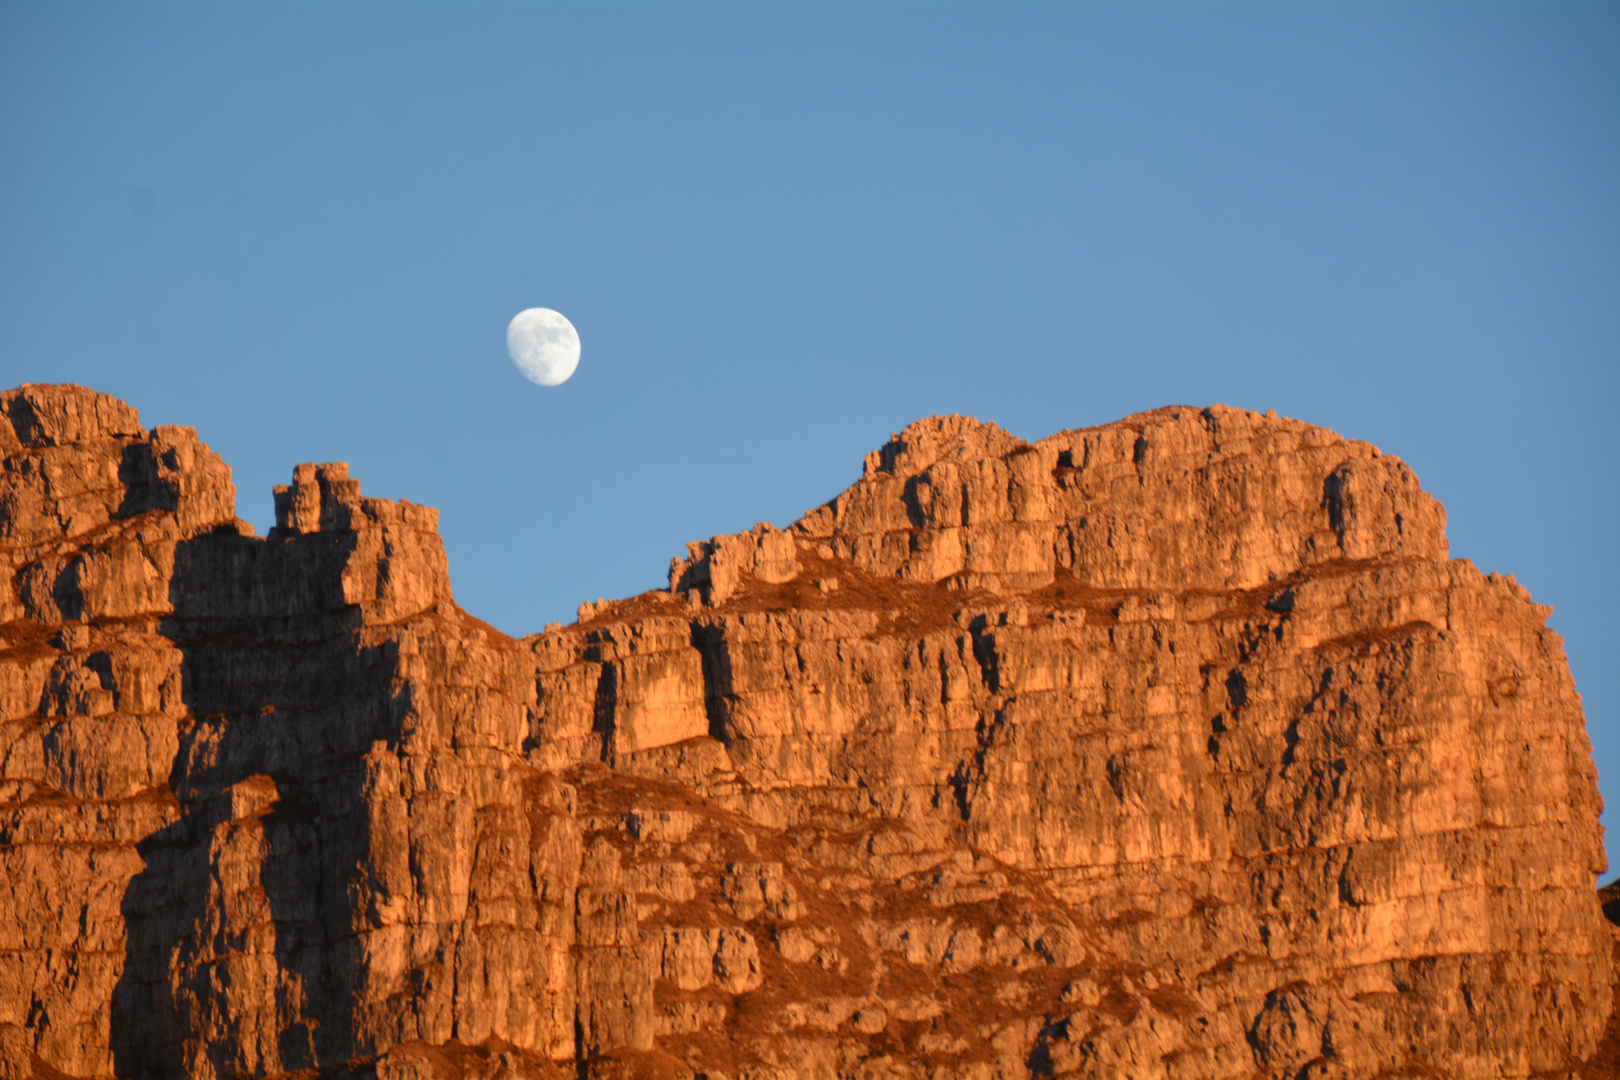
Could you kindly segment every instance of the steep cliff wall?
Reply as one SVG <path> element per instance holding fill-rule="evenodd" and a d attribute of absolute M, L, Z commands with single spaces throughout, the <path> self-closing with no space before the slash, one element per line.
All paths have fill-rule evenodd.
<path fill-rule="evenodd" d="M 298 466 L 266 539 L 234 519 L 230 473 L 188 428 L 143 429 L 123 403 L 74 387 L 26 387 L 0 395 L 0 1076 L 1008 1076 L 1181 1077 L 1532 1076 L 1595 1063 L 1612 1008 L 1614 938 L 1591 884 L 1603 865 L 1598 799 L 1582 713 L 1558 639 L 1522 587 L 1447 558 L 1443 511 L 1399 460 L 1299 422 L 1226 409 L 1168 409 L 1031 443 L 959 416 L 917 422 L 868 457 L 862 480 L 797 523 L 691 544 L 662 591 L 581 608 L 578 623 L 515 642 L 455 606 L 432 509 L 364 497 L 342 465 Z"/>

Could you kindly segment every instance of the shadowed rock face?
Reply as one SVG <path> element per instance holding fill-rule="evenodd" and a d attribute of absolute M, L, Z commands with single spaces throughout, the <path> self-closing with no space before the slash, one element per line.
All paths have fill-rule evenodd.
<path fill-rule="evenodd" d="M 276 497 L 278 526 L 263 540 L 234 518 L 229 470 L 186 428 L 143 429 L 127 405 L 78 387 L 27 386 L 0 396 L 0 1077 L 374 1075 L 382 1078 L 624 1076 L 1528 1077 L 1597 1062 L 1611 1011 L 1614 939 L 1591 883 L 1604 864 L 1594 766 L 1560 642 L 1522 587 L 1447 558 L 1443 511 L 1399 460 L 1302 423 L 1228 409 L 1167 409 L 1030 443 L 960 416 L 919 421 L 871 454 L 856 485 L 794 524 L 690 544 L 663 590 L 581 608 L 579 623 L 513 641 L 456 607 L 432 509 L 364 497 L 342 464 L 300 465 Z"/>

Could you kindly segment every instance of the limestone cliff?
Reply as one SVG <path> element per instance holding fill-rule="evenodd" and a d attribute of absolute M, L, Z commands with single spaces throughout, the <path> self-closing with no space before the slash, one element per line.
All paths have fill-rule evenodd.
<path fill-rule="evenodd" d="M 868 456 L 859 482 L 796 523 L 690 544 L 662 591 L 581 607 L 578 623 L 513 641 L 456 607 L 432 509 L 364 497 L 342 464 L 297 466 L 265 539 L 234 518 L 230 471 L 186 428 L 143 429 L 127 405 L 78 387 L 26 386 L 0 396 L 0 1077 L 1014 1077 L 1464 1077 L 1606 1075 L 1616 942 L 1592 884 L 1603 863 L 1598 796 L 1581 706 L 1547 614 L 1517 584 L 1447 557 L 1443 511 L 1399 460 L 1316 427 L 1221 407 L 1161 410 L 1031 443 L 959 416 L 916 423 Z"/>

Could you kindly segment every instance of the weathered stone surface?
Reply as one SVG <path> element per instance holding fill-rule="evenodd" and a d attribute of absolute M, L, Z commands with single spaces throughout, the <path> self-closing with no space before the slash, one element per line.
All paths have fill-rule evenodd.
<path fill-rule="evenodd" d="M 265 539 L 234 518 L 229 470 L 186 428 L 145 429 L 122 402 L 75 387 L 22 387 L 0 397 L 0 1076 L 734 1077 L 1295 1077 L 1613 1075 L 1615 940 L 1591 881 L 1603 866 L 1598 794 L 1580 706 L 1558 640 L 1522 587 L 1447 557 L 1443 511 L 1399 460 L 1299 422 L 1223 408 L 1167 409 L 1030 443 L 960 416 L 919 421 L 869 456 L 860 482 L 784 531 L 767 526 L 690 545 L 663 592 L 581 606 L 581 622 L 513 641 L 456 607 L 432 509 L 364 497 L 342 463 L 297 466 Z"/>

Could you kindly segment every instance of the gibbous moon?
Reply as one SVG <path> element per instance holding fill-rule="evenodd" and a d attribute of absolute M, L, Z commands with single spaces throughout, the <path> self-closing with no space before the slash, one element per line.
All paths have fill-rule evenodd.
<path fill-rule="evenodd" d="M 577 368 L 581 350 L 580 340 L 574 326 L 561 313 L 545 308 L 531 308 L 518 313 L 510 322 L 507 333 L 508 352 L 515 366 L 530 381 L 543 386 L 555 386 L 567 380 Z"/>

